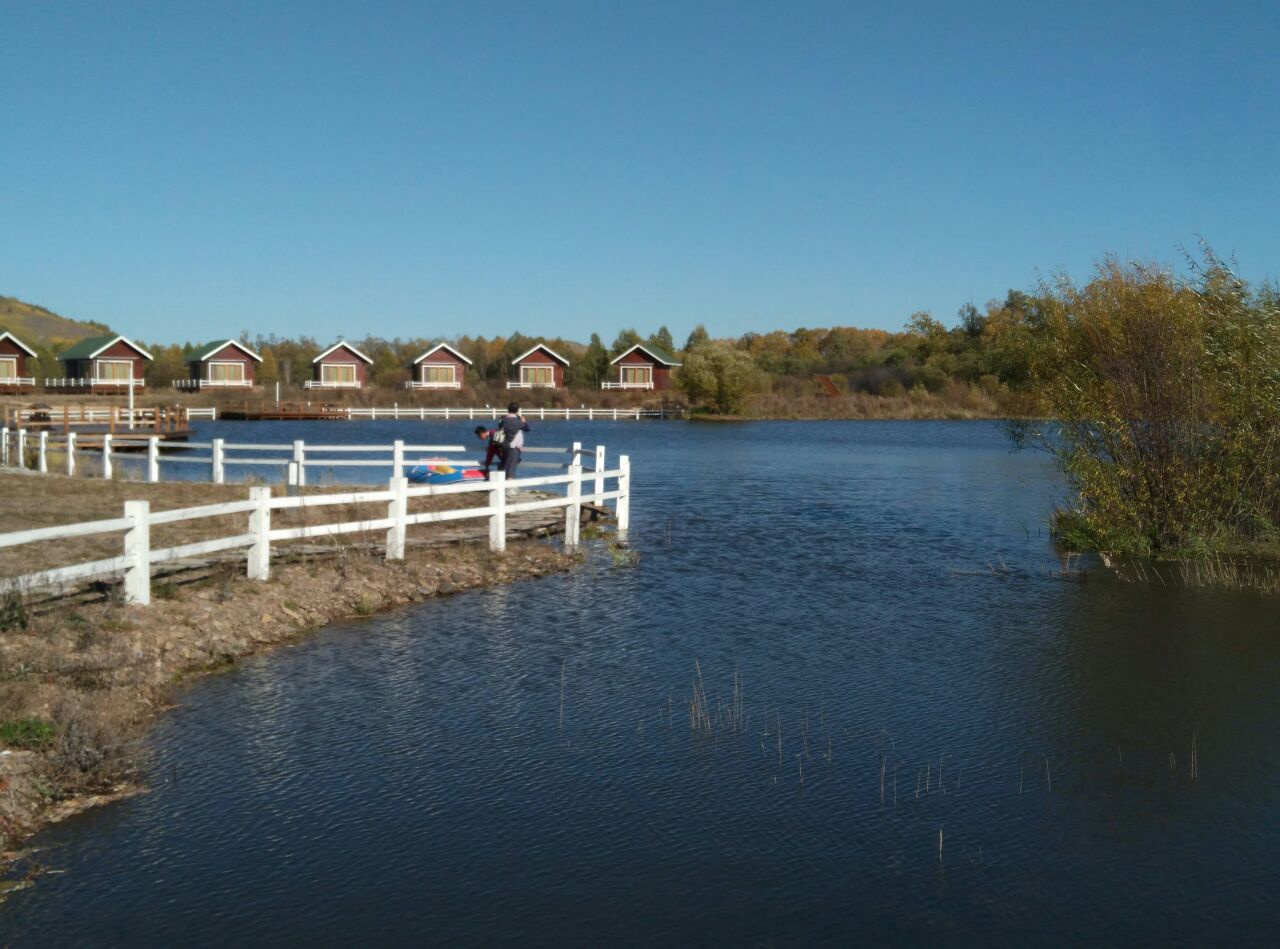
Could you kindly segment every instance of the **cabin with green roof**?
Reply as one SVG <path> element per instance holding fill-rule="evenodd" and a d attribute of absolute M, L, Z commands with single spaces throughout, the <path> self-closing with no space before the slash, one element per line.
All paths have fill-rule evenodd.
<path fill-rule="evenodd" d="M 603 389 L 667 390 L 672 387 L 672 371 L 681 365 L 666 354 L 646 344 L 636 344 L 612 360 L 610 365 L 617 368 L 617 378 L 613 380 L 604 380 L 601 385 Z"/>
<path fill-rule="evenodd" d="M 212 389 L 247 389 L 254 385 L 255 365 L 262 361 L 260 356 L 246 345 L 236 340 L 224 339 L 208 343 L 195 350 L 187 358 L 189 379 L 174 381 L 175 388 L 189 390 Z"/>
<path fill-rule="evenodd" d="M 76 343 L 58 357 L 64 368 L 64 377 L 60 379 L 45 379 L 46 388 L 97 394 L 117 394 L 128 391 L 130 386 L 139 391 L 144 388 L 145 364 L 154 358 L 146 350 L 121 335 L 88 337 Z"/>

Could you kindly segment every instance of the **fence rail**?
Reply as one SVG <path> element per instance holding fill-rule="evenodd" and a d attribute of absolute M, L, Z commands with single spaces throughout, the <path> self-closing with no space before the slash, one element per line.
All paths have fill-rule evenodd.
<path fill-rule="evenodd" d="M 23 592 L 64 587 L 74 581 L 122 576 L 125 601 L 140 605 L 151 603 L 151 566 L 228 550 L 245 549 L 247 577 L 258 582 L 269 579 L 272 543 L 385 530 L 385 555 L 388 560 L 404 560 L 408 527 L 470 519 L 487 519 L 489 549 L 498 552 L 506 550 L 507 516 L 516 513 L 565 508 L 563 542 L 568 548 L 579 545 L 582 504 L 614 502 L 618 534 L 625 537 L 630 519 L 630 465 L 628 456 L 620 456 L 617 469 L 585 472 L 575 456 L 566 473 L 517 482 L 521 486 L 564 486 L 565 495 L 516 503 L 508 500 L 503 473 L 495 472 L 489 481 L 437 486 L 411 486 L 406 478 L 393 475 L 387 489 L 336 494 L 273 497 L 269 487 L 251 487 L 247 500 L 152 513 L 148 500 L 125 501 L 123 517 L 0 534 L 0 548 L 57 541 L 106 533 L 122 533 L 122 555 L 0 580 L 0 589 Z M 242 533 L 154 550 L 149 536 L 152 526 L 248 513 L 247 529 Z M 387 503 L 385 516 L 326 524 L 272 528 L 272 512 L 338 504 L 361 505 Z M 487 505 L 408 513 L 408 501 L 416 497 L 486 493 Z M 584 481 L 589 474 L 594 486 L 584 494 Z M 607 479 L 616 482 L 615 490 L 605 490 Z"/>
<path fill-rule="evenodd" d="M 140 432 L 65 433 L 0 427 L 0 466 L 47 473 L 56 466 L 68 476 L 76 476 L 82 459 L 97 460 L 99 477 L 111 479 L 124 474 L 126 466 L 139 468 L 140 480 L 153 483 L 163 481 L 167 465 L 207 466 L 210 483 L 226 484 L 228 467 L 251 468 L 256 481 L 271 481 L 271 471 L 279 472 L 278 482 L 303 487 L 308 483 L 308 469 L 368 468 L 389 470 L 393 479 L 420 465 L 447 465 L 455 468 L 477 470 L 482 462 L 465 456 L 468 449 L 461 445 L 408 444 L 401 440 L 379 445 L 308 444 L 304 439 L 286 443 L 229 442 L 219 437 L 206 442 L 165 440 L 162 436 Z M 579 441 L 568 447 L 525 447 L 521 468 L 565 471 L 586 455 L 593 459 L 592 471 L 605 469 L 605 446 L 585 450 Z"/>

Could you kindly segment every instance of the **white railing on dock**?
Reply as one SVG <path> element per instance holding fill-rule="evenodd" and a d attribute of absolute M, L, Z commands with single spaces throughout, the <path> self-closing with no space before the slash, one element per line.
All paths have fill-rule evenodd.
<path fill-rule="evenodd" d="M 481 462 L 464 456 L 469 450 L 463 445 L 419 445 L 400 440 L 380 445 L 314 444 L 301 440 L 277 443 L 230 442 L 219 437 L 208 441 L 173 441 L 143 432 L 67 434 L 2 427 L 0 431 L 0 466 L 49 473 L 51 456 L 63 455 L 63 472 L 70 477 L 77 473 L 78 459 L 97 458 L 101 478 L 114 479 L 119 461 L 139 462 L 143 480 L 153 483 L 164 480 L 164 465 L 208 466 L 208 481 L 224 485 L 228 466 L 252 469 L 254 481 L 306 486 L 309 469 L 366 468 L 389 470 L 394 478 L 422 464 L 445 465 L 463 469 L 480 469 Z M 605 446 L 584 450 L 577 441 L 570 447 L 525 447 L 521 469 L 567 470 L 585 454 L 594 457 L 593 470 L 602 470 L 605 463 Z M 187 482 L 197 479 L 185 477 L 178 479 Z"/>
<path fill-rule="evenodd" d="M 565 508 L 564 542 L 569 548 L 579 545 L 582 503 L 589 500 L 598 505 L 614 500 L 618 535 L 624 536 L 629 528 L 630 470 L 629 456 L 620 456 L 618 469 L 589 471 L 593 484 L 587 495 L 583 493 L 584 471 L 576 456 L 567 473 L 515 481 L 520 488 L 565 486 L 565 495 L 515 502 L 507 497 L 508 484 L 501 472 L 495 472 L 489 480 L 442 485 L 411 486 L 405 477 L 391 477 L 388 490 L 272 497 L 270 487 L 250 487 L 248 500 L 155 512 L 145 500 L 125 501 L 123 517 L 0 534 L 0 548 L 123 532 L 122 555 L 0 580 L 0 590 L 24 593 L 66 586 L 74 581 L 122 575 L 126 602 L 142 605 L 151 603 L 151 566 L 227 550 L 245 549 L 247 577 L 261 582 L 269 578 L 272 543 L 384 530 L 386 559 L 403 561 L 409 527 L 469 519 L 487 519 L 489 549 L 498 552 L 506 550 L 507 518 L 510 514 Z M 234 514 L 248 514 L 246 532 L 157 550 L 151 546 L 151 527 Z M 272 528 L 272 512 L 332 505 L 387 503 L 386 516 L 327 524 Z M 487 505 L 409 514 L 408 503 L 412 498 L 486 493 Z M 607 479 L 615 480 L 615 490 L 604 490 Z"/>
<path fill-rule="evenodd" d="M 347 407 L 338 409 L 347 419 L 418 420 L 438 419 L 451 420 L 496 420 L 505 414 L 505 408 L 488 406 L 482 407 L 441 407 L 401 406 L 397 404 L 390 407 Z M 541 421 L 570 420 L 604 421 L 631 420 L 678 417 L 683 414 L 679 409 L 527 407 L 520 412 L 524 417 Z"/>

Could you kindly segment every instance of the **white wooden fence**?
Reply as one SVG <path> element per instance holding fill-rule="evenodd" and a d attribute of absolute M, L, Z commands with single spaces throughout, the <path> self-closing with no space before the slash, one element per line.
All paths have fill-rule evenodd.
<path fill-rule="evenodd" d="M 66 475 L 75 476 L 82 458 L 96 460 L 101 478 L 112 479 L 128 467 L 137 467 L 142 476 L 135 479 L 154 483 L 164 480 L 193 481 L 193 477 L 165 478 L 166 468 L 183 465 L 189 476 L 191 466 L 207 467 L 210 483 L 227 484 L 227 467 L 249 468 L 260 473 L 254 480 L 302 486 L 308 483 L 308 469 L 369 468 L 389 469 L 393 478 L 422 463 L 443 464 L 465 469 L 481 468 L 479 460 L 454 457 L 468 450 L 460 445 L 415 445 L 399 440 L 387 445 L 308 444 L 304 439 L 286 443 L 247 443 L 215 438 L 208 442 L 170 441 L 158 436 L 101 433 L 92 435 L 0 428 L 0 467 L 14 467 L 49 473 L 52 458 L 58 458 Z M 570 448 L 524 447 L 523 455 L 548 459 L 522 461 L 520 468 L 566 470 L 587 454 L 593 458 L 592 471 L 605 470 L 605 446 L 584 450 L 577 441 Z"/>
<path fill-rule="evenodd" d="M 392 477 L 387 490 L 272 498 L 270 488 L 252 487 L 247 500 L 152 513 L 146 500 L 124 502 L 123 517 L 0 534 L 0 548 L 61 541 L 73 538 L 114 533 L 123 534 L 121 555 L 0 580 L 0 589 L 27 592 L 64 586 L 87 579 L 122 576 L 125 601 L 144 606 L 151 602 L 151 566 L 228 550 L 245 549 L 248 579 L 260 581 L 268 580 L 273 543 L 346 534 L 385 531 L 385 553 L 388 560 L 404 560 L 407 531 L 411 526 L 471 519 L 488 519 L 489 549 L 499 552 L 506 550 L 507 517 L 513 513 L 565 508 L 564 542 L 569 548 L 579 545 L 582 503 L 614 501 L 618 534 L 624 537 L 629 527 L 630 487 L 629 457 L 623 455 L 616 470 L 590 472 L 594 484 L 584 496 L 584 473 L 580 464 L 572 464 L 567 473 L 519 480 L 520 488 L 565 486 L 565 496 L 513 502 L 507 498 L 505 477 L 496 471 L 489 481 L 439 485 L 411 486 L 405 477 Z M 240 514 L 248 515 L 245 533 L 160 549 L 152 548 L 150 537 L 153 526 Z M 325 524 L 272 529 L 272 512 L 332 505 L 387 504 L 386 517 Z M 409 514 L 408 505 L 410 498 L 486 493 L 488 505 Z M 614 490 L 605 490 L 608 479 L 616 481 Z"/>

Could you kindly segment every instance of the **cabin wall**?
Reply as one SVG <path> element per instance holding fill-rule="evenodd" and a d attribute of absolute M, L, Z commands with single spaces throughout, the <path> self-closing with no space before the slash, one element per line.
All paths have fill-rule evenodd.
<path fill-rule="evenodd" d="M 25 351 L 10 339 L 2 339 L 0 343 L 0 357 L 16 357 L 16 375 L 20 377 L 28 377 L 27 364 L 28 357 Z"/>
<path fill-rule="evenodd" d="M 234 344 L 229 343 L 202 361 L 197 360 L 188 363 L 189 371 L 189 377 L 194 380 L 207 380 L 207 374 L 204 369 L 210 362 L 221 362 L 226 363 L 237 362 L 243 364 L 243 375 L 249 385 L 253 385 L 255 381 L 254 377 L 255 361 Z"/>
<path fill-rule="evenodd" d="M 652 377 L 655 390 L 669 390 L 672 386 L 672 372 L 671 368 L 656 361 L 646 354 L 638 350 L 621 357 L 613 367 L 615 378 L 621 380 L 621 366 L 646 365 L 652 367 Z"/>
<path fill-rule="evenodd" d="M 412 368 L 413 378 L 417 381 L 423 381 L 423 366 L 440 366 L 451 365 L 455 367 L 455 377 L 461 386 L 465 386 L 466 363 L 446 350 L 439 350 L 426 358 L 416 363 Z"/>
<path fill-rule="evenodd" d="M 352 352 L 344 347 L 340 347 L 327 354 L 322 361 L 313 364 L 313 380 L 321 381 L 321 368 L 323 364 L 353 364 L 355 368 L 355 377 L 360 387 L 365 387 L 367 383 L 367 364 Z"/>
<path fill-rule="evenodd" d="M 564 387 L 564 366 L 559 362 L 541 350 L 536 350 L 515 366 L 515 377 L 518 382 L 520 375 L 519 365 L 542 366 L 552 366 L 554 387 L 559 389 Z"/>

